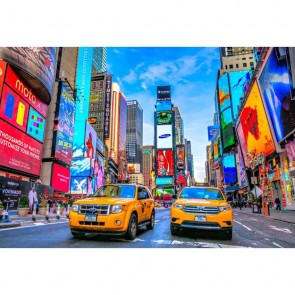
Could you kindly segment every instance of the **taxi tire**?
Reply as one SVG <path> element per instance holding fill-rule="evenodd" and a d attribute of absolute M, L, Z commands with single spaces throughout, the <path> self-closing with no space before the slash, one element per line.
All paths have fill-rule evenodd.
<path fill-rule="evenodd" d="M 155 212 L 153 211 L 150 218 L 149 224 L 146 225 L 146 227 L 148 230 L 152 230 L 154 228 L 155 222 Z"/>
<path fill-rule="evenodd" d="M 170 222 L 170 231 L 172 235 L 179 235 L 180 233 L 180 232 L 179 228 L 177 228 L 172 224 Z"/>
<path fill-rule="evenodd" d="M 232 240 L 232 229 L 227 230 L 224 234 L 225 236 L 226 241 L 227 240 Z"/>
<path fill-rule="evenodd" d="M 79 239 L 83 239 L 85 237 L 85 233 L 83 233 L 71 232 L 71 234 L 72 234 L 74 238 Z"/>
<path fill-rule="evenodd" d="M 134 240 L 136 238 L 137 232 L 137 219 L 135 214 L 133 213 L 130 218 L 127 231 L 126 236 L 129 240 Z M 135 229 L 134 227 L 135 225 Z"/>

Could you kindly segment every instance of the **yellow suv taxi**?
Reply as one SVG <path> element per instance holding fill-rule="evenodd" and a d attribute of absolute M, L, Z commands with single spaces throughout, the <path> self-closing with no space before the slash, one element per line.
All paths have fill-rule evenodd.
<path fill-rule="evenodd" d="M 208 187 L 184 187 L 172 206 L 170 216 L 170 230 L 172 235 L 176 235 L 180 233 L 180 229 L 224 231 L 226 239 L 232 240 L 233 215 L 232 208 L 227 202 L 222 192 L 218 188 Z"/>
<path fill-rule="evenodd" d="M 72 235 L 77 238 L 83 238 L 88 233 L 116 235 L 124 235 L 131 240 L 135 239 L 138 227 L 145 225 L 149 229 L 153 229 L 155 222 L 155 209 L 154 201 L 148 188 L 140 185 L 130 184 L 109 184 L 101 187 L 90 197 L 74 202 L 69 213 L 69 225 Z"/>

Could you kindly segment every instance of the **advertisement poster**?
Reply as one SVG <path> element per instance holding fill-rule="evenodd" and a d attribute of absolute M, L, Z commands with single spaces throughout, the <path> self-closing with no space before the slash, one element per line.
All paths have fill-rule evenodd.
<path fill-rule="evenodd" d="M 235 161 L 235 155 L 233 154 L 226 156 L 223 159 L 223 165 L 224 179 L 224 183 L 227 184 L 231 184 L 237 182 L 236 166 Z"/>
<path fill-rule="evenodd" d="M 226 73 L 219 78 L 218 83 L 218 95 L 219 101 L 220 113 L 224 110 L 229 107 L 231 107 L 230 96 L 228 80 L 228 74 Z"/>
<path fill-rule="evenodd" d="M 27 134 L 30 135 L 36 139 L 41 142 L 43 142 L 45 130 L 45 118 L 42 116 L 31 107 L 30 108 L 28 119 Z"/>
<path fill-rule="evenodd" d="M 42 159 L 42 144 L 37 141 L 33 139 L 29 136 L 13 127 L 9 124 L 0 119 L 0 155 L 6 155 L 5 157 L 1 156 L 0 159 L 0 165 L 6 167 L 39 176 Z"/>
<path fill-rule="evenodd" d="M 5 76 L 6 71 L 7 63 L 1 60 L 0 61 L 0 100 L 1 102 L 1 98 L 2 88 Z"/>
<path fill-rule="evenodd" d="M 245 168 L 244 164 L 243 157 L 240 146 L 238 144 L 238 152 L 239 168 L 239 173 L 241 185 L 243 188 L 243 186 L 247 186 L 247 180 Z"/>
<path fill-rule="evenodd" d="M 157 187 L 159 184 L 159 186 L 164 185 L 172 185 L 173 183 L 173 177 L 156 177 L 156 183 Z"/>
<path fill-rule="evenodd" d="M 131 174 L 134 173 L 140 173 L 140 164 L 132 163 L 128 163 L 127 166 L 127 173 Z"/>
<path fill-rule="evenodd" d="M 223 147 L 224 149 L 231 146 L 235 144 L 234 134 L 233 125 L 232 115 L 231 108 L 226 108 L 221 114 L 221 131 L 223 142 Z"/>
<path fill-rule="evenodd" d="M 166 112 L 161 111 L 163 112 L 156 112 L 156 124 L 159 125 L 171 125 L 172 123 L 172 112 L 168 111 Z"/>
<path fill-rule="evenodd" d="M 91 125 L 88 121 L 86 121 L 86 125 L 85 140 L 85 144 L 84 157 L 87 158 L 95 158 L 96 152 L 97 134 L 93 127 Z"/>
<path fill-rule="evenodd" d="M 28 121 L 29 105 L 18 95 L 7 86 L 4 83 L 0 109 L 0 117 L 4 119 L 7 123 L 8 122 L 20 130 L 24 132 L 26 132 L 27 122 Z"/>
<path fill-rule="evenodd" d="M 92 161 L 92 159 L 88 158 L 73 158 L 71 168 L 70 167 L 71 176 L 90 176 L 94 175 L 92 174 L 94 170 L 94 160 Z M 93 161 L 93 166 L 92 168 L 92 163 Z"/>
<path fill-rule="evenodd" d="M 24 195 L 28 196 L 31 190 L 34 188 L 37 193 L 37 196 L 40 203 L 43 196 L 44 198 L 53 197 L 54 189 L 50 186 L 40 184 L 33 182 L 24 181 L 15 179 L 8 178 L 0 176 L 0 184 L 1 182 L 3 187 L 3 191 L 2 198 L 0 195 L 0 199 L 2 203 L 9 199 L 10 198 L 9 210 L 15 210 L 18 208 L 18 204 L 20 196 Z"/>
<path fill-rule="evenodd" d="M 170 87 L 169 85 L 165 86 L 157 86 L 157 99 L 160 100 L 166 100 L 171 98 L 171 94 Z"/>
<path fill-rule="evenodd" d="M 212 126 L 208 126 L 208 141 L 212 141 L 216 139 L 218 134 L 219 134 L 219 132 L 220 126 L 218 125 L 214 125 Z"/>
<path fill-rule="evenodd" d="M 173 150 L 158 150 L 157 153 L 157 175 L 160 176 L 173 176 L 174 174 L 174 163 Z"/>
<path fill-rule="evenodd" d="M 272 123 L 278 143 L 281 142 L 288 134 L 294 130 L 295 126 L 295 100 L 291 100 L 291 95 L 290 80 L 286 60 L 285 58 L 278 60 L 275 49 L 273 49 L 259 79 L 259 84 L 260 82 L 263 97 Z"/>
<path fill-rule="evenodd" d="M 255 82 L 250 92 L 242 112 L 240 116 L 240 123 L 242 127 L 244 137 L 248 153 L 254 151 L 256 155 L 262 153 L 266 156 L 270 155 L 271 153 L 275 151 L 275 147 L 269 125 L 267 119 L 262 101 L 258 87 L 257 82 Z"/>
<path fill-rule="evenodd" d="M 170 99 L 168 100 L 157 100 L 156 105 L 156 111 L 171 111 L 172 107 L 172 104 Z"/>
<path fill-rule="evenodd" d="M 99 154 L 97 158 L 97 159 L 94 164 L 94 178 L 93 176 L 94 182 L 94 189 L 95 191 L 101 186 L 104 184 L 104 159 Z"/>
<path fill-rule="evenodd" d="M 185 168 L 185 149 L 183 145 L 179 146 L 177 146 L 176 149 L 176 157 L 177 157 L 176 159 L 177 163 L 176 163 L 178 171 L 179 170 L 184 170 Z"/>
<path fill-rule="evenodd" d="M 88 192 L 88 177 L 72 177 L 71 175 L 71 184 L 70 193 L 73 194 L 87 194 Z"/>
<path fill-rule="evenodd" d="M 74 158 L 79 157 L 84 157 L 85 143 L 85 125 L 86 121 L 84 120 L 78 120 L 76 121 L 75 122 L 74 136 L 73 143 L 73 153 L 72 157 Z"/>
<path fill-rule="evenodd" d="M 248 151 L 247 150 L 247 146 L 244 135 L 243 130 L 241 123 L 239 123 L 236 129 L 237 134 L 239 142 L 240 152 L 241 150 L 242 154 L 244 160 L 245 166 L 250 166 L 249 158 L 247 156 Z"/>
<path fill-rule="evenodd" d="M 157 125 L 157 148 L 159 149 L 164 148 L 171 148 L 173 147 L 172 142 L 172 125 Z"/>
<path fill-rule="evenodd" d="M 52 165 L 52 174 L 51 185 L 56 191 L 67 192 L 69 191 L 70 177 L 70 170 L 58 164 L 54 163 Z"/>

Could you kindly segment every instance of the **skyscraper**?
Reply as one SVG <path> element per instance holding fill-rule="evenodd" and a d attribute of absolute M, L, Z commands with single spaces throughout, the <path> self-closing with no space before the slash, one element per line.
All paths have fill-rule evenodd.
<path fill-rule="evenodd" d="M 151 188 L 151 173 L 153 169 L 154 159 L 154 146 L 150 145 L 151 146 L 143 146 L 143 171 L 144 181 L 144 185 L 150 188 Z"/>
<path fill-rule="evenodd" d="M 180 145 L 183 144 L 183 138 L 184 136 L 183 131 L 183 119 L 182 119 L 180 111 L 178 107 L 172 107 L 172 111 L 176 112 L 175 113 L 175 137 L 176 145 Z"/>
<path fill-rule="evenodd" d="M 140 164 L 140 172 L 142 172 L 142 156 L 143 134 L 143 111 L 141 105 L 135 99 L 131 101 L 127 101 L 127 139 L 126 143 L 127 153 L 127 157 L 128 163 Z"/>
<path fill-rule="evenodd" d="M 106 65 L 107 53 L 107 49 L 104 47 L 93 47 L 93 59 L 92 70 L 92 74 L 97 74 L 102 72 L 106 72 Z"/>

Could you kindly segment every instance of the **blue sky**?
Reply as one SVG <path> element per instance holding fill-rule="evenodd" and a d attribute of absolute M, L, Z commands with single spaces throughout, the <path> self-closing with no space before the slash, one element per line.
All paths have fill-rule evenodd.
<path fill-rule="evenodd" d="M 207 125 L 213 125 L 214 103 L 214 94 L 216 83 L 217 71 L 220 67 L 219 48 L 208 47 L 107 47 L 107 72 L 113 75 L 113 81 L 118 83 L 127 100 L 137 100 L 143 108 L 143 118 L 144 124 L 143 145 L 153 145 L 153 136 L 154 132 L 153 121 L 156 99 L 156 87 L 162 85 L 171 85 L 171 97 L 173 105 L 179 107 L 184 123 L 184 137 L 191 141 L 194 164 L 195 178 L 199 181 L 203 182 L 205 175 L 206 145 L 209 145 L 207 130 Z"/>

